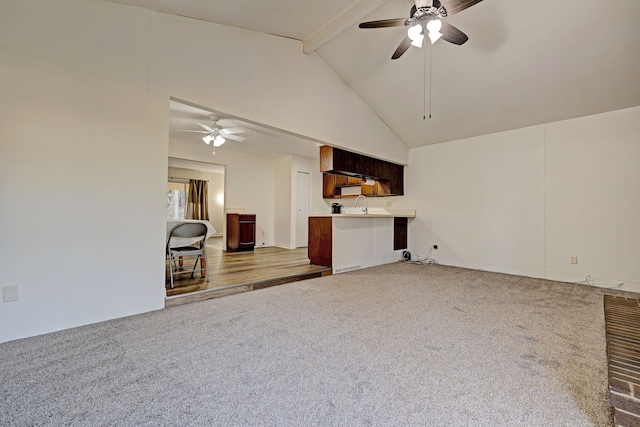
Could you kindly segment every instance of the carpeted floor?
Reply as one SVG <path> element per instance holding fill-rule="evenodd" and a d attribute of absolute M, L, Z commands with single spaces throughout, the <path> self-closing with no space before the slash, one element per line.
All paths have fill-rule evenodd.
<path fill-rule="evenodd" d="M 579 285 L 440 266 L 426 266 L 397 263 L 177 307 L 32 338 L 0 344 L 0 424 L 14 426 L 159 426 L 163 425 L 240 426 L 610 426 L 602 289 Z"/>

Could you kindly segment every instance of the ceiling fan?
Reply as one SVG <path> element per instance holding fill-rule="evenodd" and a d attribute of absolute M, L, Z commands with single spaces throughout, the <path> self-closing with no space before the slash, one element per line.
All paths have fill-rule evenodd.
<path fill-rule="evenodd" d="M 359 28 L 382 28 L 400 26 L 409 26 L 407 34 L 393 54 L 391 59 L 396 59 L 403 55 L 411 45 L 421 48 L 426 32 L 432 44 L 440 38 L 451 43 L 458 45 L 464 44 L 469 38 L 462 31 L 439 19 L 452 15 L 468 8 L 483 0 L 451 0 L 442 5 L 440 0 L 415 0 L 415 5 L 410 9 L 410 18 L 389 19 L 365 22 L 359 24 Z"/>
<path fill-rule="evenodd" d="M 213 146 L 218 147 L 224 144 L 227 139 L 238 141 L 243 141 L 247 138 L 236 135 L 240 133 L 245 133 L 244 129 L 240 127 L 224 128 L 218 124 L 220 117 L 216 115 L 212 115 L 209 117 L 212 122 L 211 126 L 198 122 L 194 122 L 205 130 L 180 130 L 186 132 L 193 132 L 206 134 L 202 139 L 206 144 L 210 144 L 213 140 Z"/>

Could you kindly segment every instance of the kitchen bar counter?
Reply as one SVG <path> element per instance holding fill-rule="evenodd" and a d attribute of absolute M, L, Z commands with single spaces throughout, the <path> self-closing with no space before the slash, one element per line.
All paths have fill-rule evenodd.
<path fill-rule="evenodd" d="M 394 218 L 415 218 L 415 210 L 410 210 L 385 211 L 377 210 L 367 214 L 350 212 L 339 214 L 319 214 L 309 216 L 309 257 L 312 263 L 332 267 L 334 274 L 399 261 L 402 257 L 402 249 L 395 249 L 396 233 Z M 406 238 L 406 219 L 403 226 Z"/>
<path fill-rule="evenodd" d="M 366 214 L 358 212 L 354 210 L 351 210 L 346 212 L 338 214 L 310 214 L 309 217 L 321 217 L 344 218 L 392 218 L 396 217 L 415 218 L 416 214 L 416 210 L 396 210 L 392 211 L 376 210 L 371 210 Z"/>

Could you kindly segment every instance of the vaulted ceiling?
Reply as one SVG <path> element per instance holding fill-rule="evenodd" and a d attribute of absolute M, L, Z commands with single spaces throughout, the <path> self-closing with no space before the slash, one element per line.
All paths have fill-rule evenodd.
<path fill-rule="evenodd" d="M 390 60 L 391 55 L 406 34 L 406 27 L 359 29 L 358 22 L 382 19 L 408 17 L 413 0 L 181 0 L 110 0 L 121 3 L 300 40 L 302 52 L 317 52 L 373 110 L 409 148 L 593 114 L 640 105 L 640 2 L 636 0 L 560 0 L 543 2 L 530 0 L 486 0 L 444 19 L 468 35 L 469 41 L 459 46 L 440 40 L 421 49 L 412 47 L 398 60 Z"/>

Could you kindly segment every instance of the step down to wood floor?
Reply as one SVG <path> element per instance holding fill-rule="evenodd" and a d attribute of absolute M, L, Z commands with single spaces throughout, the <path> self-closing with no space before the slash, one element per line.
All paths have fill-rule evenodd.
<path fill-rule="evenodd" d="M 610 399 L 616 426 L 627 427 L 640 427 L 640 300 L 604 295 L 605 322 L 607 345 L 608 366 Z"/>
<path fill-rule="evenodd" d="M 239 284 L 223 288 L 213 289 L 190 293 L 167 298 L 165 301 L 165 308 L 171 307 L 188 303 L 221 297 L 265 288 L 284 284 L 323 276 L 332 274 L 332 268 L 308 273 L 298 274 L 248 283 Z"/>

